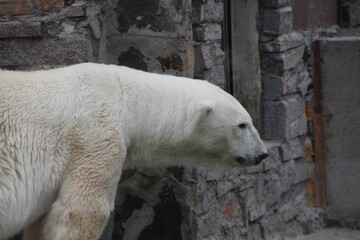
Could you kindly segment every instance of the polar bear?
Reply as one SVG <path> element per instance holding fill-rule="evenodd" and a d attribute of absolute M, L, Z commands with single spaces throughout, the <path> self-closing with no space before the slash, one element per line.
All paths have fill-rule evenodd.
<path fill-rule="evenodd" d="M 217 87 L 205 81 L 155 74 L 118 66 L 85 63 L 59 69 L 30 72 L 0 71 L 0 239 L 6 239 L 24 228 L 24 239 L 47 239 L 51 240 L 66 239 L 98 239 L 106 223 L 112 209 L 118 181 L 124 168 L 163 166 L 191 166 L 211 163 L 223 166 L 246 166 L 258 164 L 263 159 L 267 157 L 267 151 L 247 112 L 233 97 Z"/>

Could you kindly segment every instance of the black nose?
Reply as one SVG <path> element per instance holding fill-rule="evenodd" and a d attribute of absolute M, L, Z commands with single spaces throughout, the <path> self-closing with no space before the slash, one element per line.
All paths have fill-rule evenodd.
<path fill-rule="evenodd" d="M 263 159 L 267 158 L 269 156 L 268 153 L 263 153 L 265 154 L 261 154 L 257 159 L 255 165 L 257 165 L 261 163 Z"/>

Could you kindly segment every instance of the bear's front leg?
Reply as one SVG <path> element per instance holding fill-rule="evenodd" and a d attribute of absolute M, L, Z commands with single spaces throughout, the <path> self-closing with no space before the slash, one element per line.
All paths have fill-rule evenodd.
<path fill-rule="evenodd" d="M 44 239 L 51 240 L 98 240 L 109 218 L 116 192 L 117 184 L 120 178 L 123 164 L 125 157 L 125 153 L 111 150 L 111 148 L 103 148 L 109 151 L 101 151 L 104 146 L 93 146 L 92 149 L 82 147 L 80 152 L 68 164 L 67 169 L 62 182 L 58 196 L 45 220 L 44 233 Z"/>
<path fill-rule="evenodd" d="M 83 204 L 84 208 L 80 208 L 75 204 L 65 204 L 60 200 L 55 202 L 49 215 L 44 230 L 44 239 L 55 240 L 98 240 L 107 222 L 110 212 L 110 205 L 102 203 Z M 84 209 L 86 205 L 88 209 Z M 77 203 L 81 205 L 81 202 Z"/>

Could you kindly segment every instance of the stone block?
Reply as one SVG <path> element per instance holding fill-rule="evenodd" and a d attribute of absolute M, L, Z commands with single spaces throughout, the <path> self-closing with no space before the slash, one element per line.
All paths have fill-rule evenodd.
<path fill-rule="evenodd" d="M 285 105 L 283 101 L 266 101 L 264 104 L 264 117 L 263 138 L 267 140 L 275 140 L 284 138 L 286 134 L 286 112 Z"/>
<path fill-rule="evenodd" d="M 216 24 L 210 23 L 212 24 L 205 24 L 194 28 L 193 31 L 193 37 L 195 41 L 205 42 L 208 41 L 212 41 L 221 40 L 222 36 L 222 29 L 220 24 Z"/>
<path fill-rule="evenodd" d="M 263 161 L 263 169 L 264 171 L 268 171 L 272 169 L 277 169 L 279 166 L 281 162 L 281 158 L 279 148 L 278 146 L 275 146 L 268 149 L 269 157 Z"/>
<path fill-rule="evenodd" d="M 27 0 L 3 0 L 1 1 L 0 2 L 0 15 L 6 15 L 4 14 L 15 15 L 20 15 L 32 13 L 32 9 L 31 6 Z"/>
<path fill-rule="evenodd" d="M 292 33 L 284 35 L 282 35 L 268 42 L 261 44 L 261 50 L 265 52 L 283 52 L 290 49 L 298 47 L 302 45 L 305 45 L 305 40 L 303 34 L 301 34 L 297 32 L 292 32 Z"/>
<path fill-rule="evenodd" d="M 6 66 L 10 67 L 21 66 L 44 65 L 68 65 L 82 62 L 93 61 L 93 55 L 91 43 L 87 37 L 83 35 L 71 35 L 63 39 L 59 38 L 29 39 L 22 38 L 12 39 L 6 39 L 0 42 L 0 66 Z"/>
<path fill-rule="evenodd" d="M 262 190 L 262 201 L 265 202 L 266 206 L 267 209 L 277 204 L 281 200 L 282 188 L 283 188 L 281 179 L 278 173 L 270 173 L 266 175 L 265 174 Z"/>
<path fill-rule="evenodd" d="M 79 2 L 81 3 L 75 3 L 68 7 L 64 9 L 63 13 L 65 17 L 70 17 L 68 18 L 75 17 L 82 17 L 86 16 L 86 12 L 87 6 L 85 3 Z"/>
<path fill-rule="evenodd" d="M 194 48 L 195 56 L 195 72 L 200 72 L 204 70 L 208 70 L 212 68 L 215 65 L 219 65 L 224 63 L 225 55 L 223 51 L 220 48 L 219 44 L 215 43 L 212 43 L 208 44 L 203 44 L 199 45 Z"/>
<path fill-rule="evenodd" d="M 263 98 L 266 100 L 278 100 L 282 98 L 291 94 L 298 93 L 302 94 L 300 96 L 305 96 L 312 81 L 306 68 L 305 64 L 301 61 L 296 67 L 288 71 L 287 71 L 280 75 L 267 75 L 263 77 Z"/>
<path fill-rule="evenodd" d="M 198 1 L 193 1 L 193 9 L 192 13 L 193 17 L 193 24 L 212 23 L 220 23 L 223 21 L 224 13 L 224 5 L 222 1 L 210 0 L 209 0 L 204 3 L 205 2 L 201 1 L 196 0 Z"/>
<path fill-rule="evenodd" d="M 266 75 L 273 74 L 278 75 L 283 73 L 297 66 L 302 60 L 304 54 L 305 46 L 301 46 L 279 53 L 264 53 L 262 59 L 261 66 L 262 64 L 262 70 Z"/>
<path fill-rule="evenodd" d="M 252 222 L 264 215 L 266 211 L 266 206 L 264 202 L 259 199 L 259 196 L 252 187 L 240 193 L 241 197 L 246 200 L 245 201 L 245 208 L 247 211 L 248 216 L 250 221 Z"/>
<path fill-rule="evenodd" d="M 290 7 L 284 7 L 284 8 L 273 10 L 266 10 L 262 11 L 262 31 L 264 34 L 275 35 L 280 35 L 290 33 L 292 30 L 292 8 Z"/>
<path fill-rule="evenodd" d="M 296 184 L 304 181 L 308 179 L 309 179 L 308 173 L 307 170 L 307 164 L 304 158 L 300 158 L 302 159 L 295 160 L 295 173 L 294 184 Z"/>
<path fill-rule="evenodd" d="M 284 163 L 279 170 L 280 177 L 282 186 L 282 193 L 288 192 L 295 183 L 296 167 L 294 159 L 289 161 Z"/>
<path fill-rule="evenodd" d="M 292 139 L 286 142 L 285 144 L 281 145 L 280 150 L 281 156 L 283 161 L 287 161 L 293 159 L 304 157 L 305 157 L 305 143 L 303 138 L 301 137 L 293 139 Z"/>
<path fill-rule="evenodd" d="M 42 11 L 53 12 L 60 11 L 64 6 L 64 0 L 35 0 L 34 2 L 37 9 L 41 10 Z"/>
<path fill-rule="evenodd" d="M 288 222 L 293 219 L 297 216 L 297 210 L 295 205 L 289 203 L 284 205 L 279 208 L 279 213 L 281 217 L 284 222 Z"/>
<path fill-rule="evenodd" d="M 263 8 L 270 9 L 277 9 L 289 6 L 291 5 L 291 0 L 261 0 L 261 5 Z"/>
<path fill-rule="evenodd" d="M 305 101 L 301 98 L 297 96 L 294 97 L 290 97 L 284 100 L 276 101 L 266 101 L 264 104 L 264 121 L 263 138 L 269 140 L 290 139 L 303 134 L 307 132 L 307 126 L 305 112 Z"/>
<path fill-rule="evenodd" d="M 277 240 L 284 239 L 284 235 L 283 234 L 285 227 L 282 223 L 281 216 L 278 214 L 271 214 L 271 213 L 260 219 L 260 222 L 264 238 L 262 239 L 267 240 Z M 269 212 L 275 212 L 278 210 L 274 209 L 270 209 Z"/>
<path fill-rule="evenodd" d="M 12 21 L 8 22 L 0 22 L 0 38 L 6 38 L 27 37 L 37 37 L 42 35 L 42 31 L 43 27 L 42 26 L 42 22 L 27 22 Z"/>
<path fill-rule="evenodd" d="M 195 72 L 194 75 L 195 78 L 202 79 L 206 80 L 224 89 L 225 83 L 225 73 L 224 66 L 222 65 L 217 65 L 210 69 L 199 72 Z"/>

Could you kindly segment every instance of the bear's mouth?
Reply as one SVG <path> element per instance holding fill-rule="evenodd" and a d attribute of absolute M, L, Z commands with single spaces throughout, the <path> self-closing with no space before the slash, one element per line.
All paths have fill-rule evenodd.
<path fill-rule="evenodd" d="M 248 165 L 247 162 L 248 162 L 244 157 L 238 156 L 240 157 L 236 157 L 236 159 L 235 159 L 237 163 L 241 164 L 242 165 Z"/>

